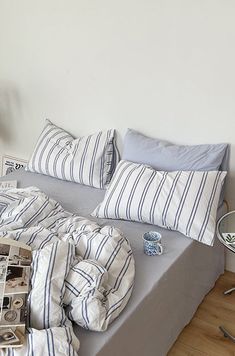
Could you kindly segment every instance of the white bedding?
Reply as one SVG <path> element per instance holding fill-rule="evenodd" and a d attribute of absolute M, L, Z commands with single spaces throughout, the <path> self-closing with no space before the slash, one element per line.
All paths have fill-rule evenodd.
<path fill-rule="evenodd" d="M 37 189 L 32 187 L 24 189 L 15 189 L 0 193 L 0 207 L 1 211 L 0 228 L 0 237 L 7 237 L 24 242 L 31 246 L 33 250 L 33 257 L 31 283 L 32 287 L 29 297 L 29 324 L 27 342 L 23 348 L 6 351 L 1 351 L 1 355 L 76 355 L 79 348 L 79 342 L 73 333 L 71 320 L 88 330 L 105 331 L 108 326 L 120 313 L 127 303 L 132 291 L 135 271 L 132 251 L 128 241 L 119 230 L 109 226 L 101 227 L 96 223 L 79 216 L 67 212 L 56 202 Z"/>

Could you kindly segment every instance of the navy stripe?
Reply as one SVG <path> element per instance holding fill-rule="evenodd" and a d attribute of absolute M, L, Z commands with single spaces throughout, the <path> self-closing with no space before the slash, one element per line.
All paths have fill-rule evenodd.
<path fill-rule="evenodd" d="M 121 284 L 124 279 L 124 277 L 128 270 L 132 261 L 133 261 L 133 256 L 132 251 L 129 251 L 127 260 L 126 261 L 128 262 L 126 262 L 124 267 L 119 274 L 117 278 L 114 286 L 115 286 L 114 290 L 113 291 L 115 292 L 119 290 Z"/>
<path fill-rule="evenodd" d="M 95 255 L 95 259 L 98 260 L 103 249 L 103 248 L 108 240 L 110 239 L 110 236 L 108 235 L 104 235 L 104 236 L 100 243 L 98 247 Z"/>
<path fill-rule="evenodd" d="M 95 160 L 97 153 L 102 133 L 101 131 L 97 136 L 96 138 L 94 147 L 92 156 L 90 165 L 89 178 L 89 185 L 92 186 L 93 186 L 94 174 L 95 164 Z"/>
<path fill-rule="evenodd" d="M 54 127 L 52 126 L 50 121 L 48 121 L 37 143 L 32 156 L 29 162 L 28 167 L 29 168 L 33 170 L 35 173 L 36 169 L 36 157 L 40 148 L 46 137 L 50 135 L 50 134 L 54 129 Z"/>
<path fill-rule="evenodd" d="M 68 349 L 68 353 L 69 351 L 68 356 L 71 356 L 71 341 L 72 337 L 71 339 L 71 334 L 69 334 L 68 329 L 69 328 L 65 327 L 66 337 L 67 337 Z"/>
<path fill-rule="evenodd" d="M 123 277 L 128 269 L 131 261 L 132 261 L 132 251 L 130 251 L 123 265 L 123 266 L 120 271 L 116 279 L 114 286 L 106 295 L 106 296 L 110 294 L 111 292 L 113 293 L 117 291 L 118 290 Z"/>
<path fill-rule="evenodd" d="M 152 182 L 154 181 L 152 180 L 156 177 L 156 173 L 157 172 L 153 171 L 144 188 L 139 202 L 138 209 L 138 217 L 139 221 L 143 221 L 142 214 L 142 210 L 145 202 L 146 196 L 148 192 Z"/>
<path fill-rule="evenodd" d="M 104 155 L 102 155 L 100 165 L 100 175 L 99 173 L 100 179 L 99 178 L 100 182 L 100 188 L 102 188 L 106 182 L 104 182 L 105 163 L 105 159 Z M 109 129 L 106 134 L 106 138 L 104 146 L 104 150 L 107 151 L 107 146 L 110 134 L 110 133 Z"/>
<path fill-rule="evenodd" d="M 15 222 L 20 219 L 25 212 L 30 208 L 37 199 L 37 197 L 33 197 L 23 208 L 24 209 L 20 210 L 18 214 L 16 214 L 14 218 L 9 220 L 7 223 L 5 220 L 4 224 L 5 226 L 11 224 L 13 222 Z"/>
<path fill-rule="evenodd" d="M 58 160 L 60 157 L 63 151 L 67 151 L 66 150 L 65 148 L 61 148 L 57 153 L 54 159 L 53 164 L 53 174 L 51 174 L 55 177 L 59 178 L 60 176 L 57 174 Z M 69 155 L 67 154 L 65 157 L 66 157 Z M 61 166 L 62 168 L 62 163 Z M 63 160 L 64 162 L 64 159 Z"/>
<path fill-rule="evenodd" d="M 86 296 L 82 299 L 82 315 L 85 325 L 83 326 L 87 329 L 89 329 L 88 325 L 89 323 L 88 315 L 87 310 L 86 300 L 88 299 L 88 295 Z"/>
<path fill-rule="evenodd" d="M 43 156 L 46 150 L 47 146 L 47 145 L 43 144 L 45 145 L 41 148 L 41 153 L 39 150 L 39 156 L 37 162 L 38 168 L 34 170 L 37 172 L 42 173 L 44 172 L 44 166 L 42 169 L 42 166 Z M 49 140 L 53 140 L 57 135 L 61 134 L 61 131 L 58 131 L 53 128 L 53 131 L 55 131 L 53 135 L 48 138 L 45 139 L 48 144 Z M 36 158 L 35 160 L 35 164 L 34 164 L 36 168 Z M 46 166 L 45 168 L 45 173 L 46 171 Z"/>
<path fill-rule="evenodd" d="M 177 173 L 172 182 L 172 185 L 169 191 L 162 214 L 162 225 L 164 226 L 168 225 L 166 224 L 167 214 L 168 210 L 171 202 L 172 200 L 173 195 L 178 181 L 182 172 L 177 172 Z"/>
<path fill-rule="evenodd" d="M 65 172 L 67 171 L 66 167 L 66 163 L 69 157 L 70 157 L 70 153 L 68 152 L 63 159 L 62 164 L 61 162 L 60 173 L 62 180 L 67 180 L 66 177 Z M 59 169 L 59 167 L 56 168 Z"/>
<path fill-rule="evenodd" d="M 96 267 L 99 272 L 101 273 L 105 273 L 106 271 L 106 269 L 102 266 L 98 265 L 94 260 L 89 260 L 89 264 L 91 264 L 95 267 Z"/>
<path fill-rule="evenodd" d="M 52 349 L 52 355 L 55 356 L 56 356 L 54 345 L 54 339 L 52 329 L 47 330 L 49 331 L 51 339 Z"/>
<path fill-rule="evenodd" d="M 33 259 L 32 265 L 31 282 L 31 288 L 35 283 L 35 281 L 38 269 L 39 260 L 40 254 L 40 250 L 39 250 L 37 251 L 36 251 L 34 256 Z M 28 299 L 28 312 L 27 319 L 29 322 L 30 324 L 31 318 L 31 307 L 32 299 L 32 295 L 30 292 Z"/>
<path fill-rule="evenodd" d="M 209 199 L 206 211 L 206 215 L 205 215 L 203 223 L 201 227 L 200 233 L 199 234 L 198 239 L 200 242 L 203 238 L 204 233 L 205 233 L 211 211 L 214 200 L 218 185 L 221 174 L 221 171 L 219 171 L 216 176 L 213 186 L 210 198 Z"/>
<path fill-rule="evenodd" d="M 44 228 L 42 226 L 38 226 L 40 227 L 35 231 L 34 232 L 30 237 L 27 243 L 29 245 L 31 245 L 34 241 L 40 232 L 42 232 Z M 27 229 L 23 230 L 26 231 L 27 231 Z"/>
<path fill-rule="evenodd" d="M 81 184 L 84 184 L 84 166 L 85 160 L 89 145 L 90 141 L 92 136 L 91 135 L 87 137 L 87 138 L 83 152 L 81 156 L 81 160 L 79 170 L 79 180 Z"/>
<path fill-rule="evenodd" d="M 48 356 L 52 356 L 50 344 L 50 337 L 49 339 L 48 329 L 45 330 L 46 334 L 47 342 Z"/>
<path fill-rule="evenodd" d="M 51 283 L 48 282 L 51 280 L 51 279 L 55 265 L 56 252 L 58 247 L 58 243 L 55 243 L 53 246 L 51 251 L 49 260 L 49 264 L 46 276 L 45 283 L 44 301 L 45 305 L 43 322 L 44 328 L 46 328 L 50 326 L 49 322 L 50 322 L 49 318 L 50 316 L 51 293 Z"/>
<path fill-rule="evenodd" d="M 110 171 L 108 172 L 107 181 L 106 183 L 108 184 L 110 181 L 115 171 L 117 165 L 120 159 L 120 155 L 116 142 L 116 134 L 115 129 L 113 135 L 114 137 L 112 141 L 112 160 L 110 168 Z"/>
<path fill-rule="evenodd" d="M 153 224 L 154 224 L 154 220 L 156 205 L 163 187 L 165 182 L 167 178 L 168 173 L 167 172 L 163 172 L 162 176 L 156 191 L 154 195 L 150 209 L 149 218 L 150 223 Z M 159 174 L 161 174 L 161 172 L 157 172 L 157 176 Z"/>
<path fill-rule="evenodd" d="M 71 331 L 72 333 L 71 328 L 68 328 L 69 340 L 69 344 L 73 354 L 74 355 L 78 356 L 77 355 L 77 352 L 76 354 L 72 346 L 72 338 Z"/>
<path fill-rule="evenodd" d="M 71 269 L 82 277 L 90 284 L 94 281 L 92 277 L 84 271 L 81 269 L 77 267 L 74 267 Z"/>
<path fill-rule="evenodd" d="M 88 259 L 90 255 L 91 250 L 92 240 L 96 237 L 98 233 L 96 231 L 94 234 L 93 232 L 91 236 L 87 238 L 87 247 L 85 253 L 83 257 L 83 259 Z"/>
<path fill-rule="evenodd" d="M 133 199 L 135 193 L 138 185 L 145 171 L 145 167 L 143 166 L 137 176 L 134 183 L 133 184 L 130 192 L 128 198 L 126 208 L 126 218 L 130 220 L 131 220 L 131 206 Z"/>
<path fill-rule="evenodd" d="M 66 288 L 73 294 L 77 297 L 80 293 L 81 291 L 79 290 L 72 284 L 67 280 L 66 279 L 65 284 Z"/>
<path fill-rule="evenodd" d="M 198 191 L 197 192 L 196 198 L 193 205 L 186 229 L 186 235 L 189 236 L 192 225 L 200 202 L 203 191 L 205 187 L 206 181 L 208 176 L 208 172 L 204 172 L 202 176 Z"/>
<path fill-rule="evenodd" d="M 126 176 L 122 186 L 119 192 L 119 194 L 116 201 L 115 208 L 115 216 L 117 219 L 120 218 L 119 214 L 119 210 L 122 197 L 123 197 L 124 193 L 132 174 L 136 169 L 135 165 L 128 173 Z"/>
<path fill-rule="evenodd" d="M 31 216 L 29 220 L 25 222 L 24 226 L 27 227 L 34 221 L 32 220 L 35 220 L 43 211 L 48 206 L 49 202 L 49 199 L 48 196 L 45 202 L 43 202 L 42 206 L 37 210 L 39 211 L 36 211 L 34 215 Z"/>
<path fill-rule="evenodd" d="M 53 233 L 50 233 L 41 243 L 38 247 L 38 249 L 41 249 L 46 246 L 46 244 L 52 240 L 55 236 Z"/>
<path fill-rule="evenodd" d="M 119 308 L 123 304 L 120 304 L 129 294 L 132 290 L 133 286 L 133 284 L 130 285 L 130 286 L 123 297 L 119 299 L 116 303 L 111 306 L 108 311 L 106 317 L 106 321 L 110 316 L 111 314 Z"/>
<path fill-rule="evenodd" d="M 47 154 L 45 162 L 45 169 L 44 173 L 48 174 L 46 175 L 52 175 L 53 177 L 53 173 L 50 174 L 49 171 L 50 171 L 49 164 L 51 157 L 54 152 L 58 147 L 58 146 L 61 147 L 60 145 L 61 141 L 66 140 L 66 138 L 71 138 L 71 136 L 66 133 L 63 133 L 63 136 L 59 137 L 54 143 Z M 53 155 L 53 163 L 56 158 L 56 156 L 54 157 Z M 45 150 L 43 151 L 46 151 L 46 147 Z M 52 167 L 53 169 L 53 166 Z"/>
<path fill-rule="evenodd" d="M 72 159 L 70 163 L 70 180 L 74 182 L 76 181 L 74 175 L 74 170 L 75 160 L 79 147 L 80 141 L 82 140 L 78 139 L 76 144 L 74 146 L 74 150 L 72 154 Z"/>
<path fill-rule="evenodd" d="M 176 212 L 175 218 L 173 226 L 176 231 L 178 228 L 180 217 L 183 210 L 184 205 L 187 197 L 188 192 L 189 192 L 194 175 L 195 171 L 191 171 L 189 175 L 186 183 L 185 186 L 182 196 L 179 203 L 178 208 Z"/>
<path fill-rule="evenodd" d="M 118 241 L 115 248 L 114 249 L 110 255 L 105 265 L 106 270 L 108 270 L 113 262 L 115 257 L 116 257 L 121 248 L 121 244 L 122 245 L 124 241 L 123 237 L 121 237 Z"/>

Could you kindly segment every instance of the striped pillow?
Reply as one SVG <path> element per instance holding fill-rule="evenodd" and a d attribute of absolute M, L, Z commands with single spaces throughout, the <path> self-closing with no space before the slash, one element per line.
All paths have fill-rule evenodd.
<path fill-rule="evenodd" d="M 109 183 L 116 166 L 119 157 L 115 141 L 115 129 L 105 131 L 101 131 L 95 134 L 74 139 L 70 134 L 46 120 L 46 125 L 39 138 L 33 153 L 27 165 L 26 170 L 52 176 L 61 179 L 75 182 L 99 188 L 103 188 Z"/>
<path fill-rule="evenodd" d="M 118 165 L 112 180 L 109 186 L 103 201 L 95 210 L 92 215 L 101 218 L 121 219 L 137 221 L 157 225 L 172 230 L 176 230 L 191 238 L 212 246 L 213 244 L 216 220 L 217 209 L 220 193 L 226 173 L 221 171 L 176 171 L 172 172 L 156 171 L 150 167 L 122 160 Z"/>

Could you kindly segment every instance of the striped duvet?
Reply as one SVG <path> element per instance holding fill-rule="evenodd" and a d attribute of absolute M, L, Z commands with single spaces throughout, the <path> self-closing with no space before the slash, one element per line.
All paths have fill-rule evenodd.
<path fill-rule="evenodd" d="M 36 355 L 77 355 L 79 347 L 79 342 L 73 332 L 72 321 L 89 330 L 102 331 L 106 330 L 108 326 L 120 313 L 127 303 L 132 291 L 134 276 L 134 262 L 131 248 L 127 240 L 118 229 L 108 226 L 101 227 L 96 223 L 79 216 L 67 212 L 56 202 L 37 189 L 32 187 L 25 189 L 16 189 L 0 192 L 0 237 L 8 237 L 25 243 L 31 246 L 33 251 L 33 258 L 31 280 L 32 287 L 28 300 L 28 328 L 27 341 L 23 348 L 0 351 L 0 355 L 13 355 L 17 356 Z"/>

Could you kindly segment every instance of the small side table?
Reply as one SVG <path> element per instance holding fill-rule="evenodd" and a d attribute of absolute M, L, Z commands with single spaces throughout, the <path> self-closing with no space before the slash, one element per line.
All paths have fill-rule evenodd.
<path fill-rule="evenodd" d="M 217 224 L 217 236 L 220 241 L 226 248 L 234 253 L 235 253 L 235 211 L 230 211 L 224 215 L 220 218 Z M 235 336 L 231 335 L 223 326 L 219 326 L 219 329 L 223 332 L 224 336 L 230 338 L 234 343 L 235 341 Z M 235 287 L 234 287 L 222 292 L 225 294 L 223 295 L 228 295 L 235 291 Z"/>

